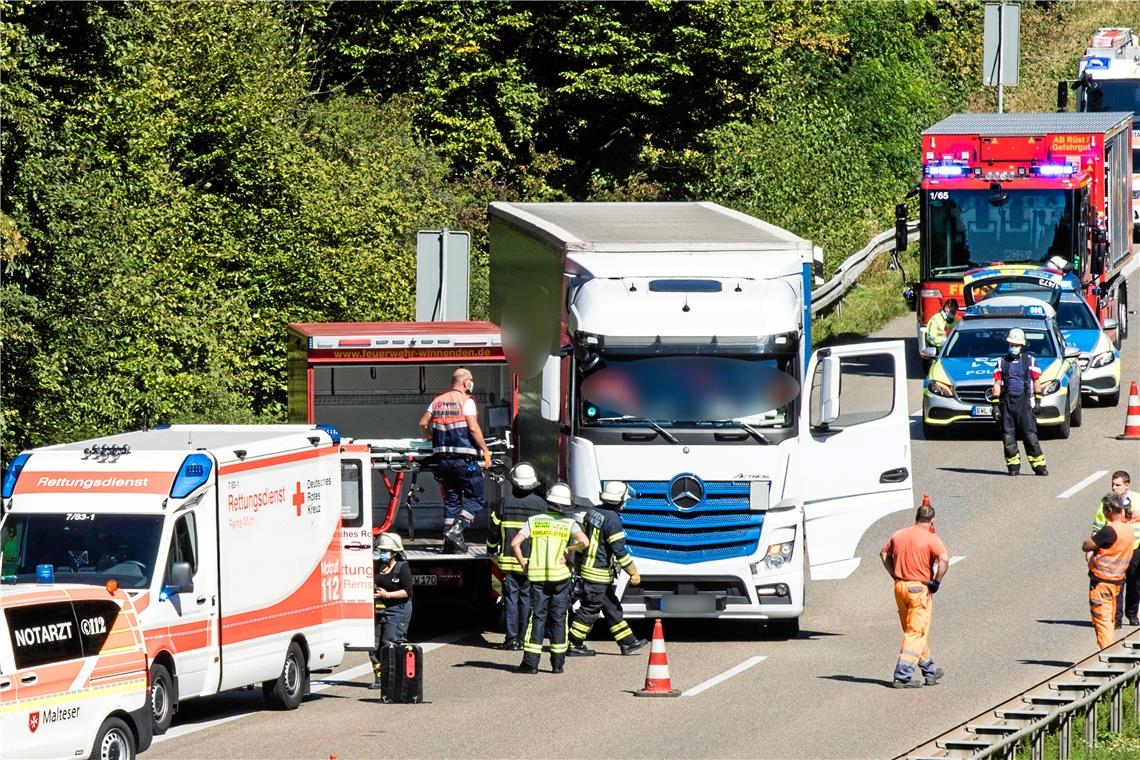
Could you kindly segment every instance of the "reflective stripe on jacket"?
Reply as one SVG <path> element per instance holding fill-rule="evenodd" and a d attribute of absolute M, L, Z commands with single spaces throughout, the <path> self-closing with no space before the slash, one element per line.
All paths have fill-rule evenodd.
<path fill-rule="evenodd" d="M 1117 523 L 1111 526 L 1116 534 L 1116 539 L 1113 544 L 1106 548 L 1096 548 L 1088 562 L 1090 574 L 1099 580 L 1110 582 L 1119 582 L 1123 581 L 1133 553 L 1134 535 L 1129 524 Z"/>
<path fill-rule="evenodd" d="M 488 533 L 486 543 L 489 555 L 495 556 L 500 569 L 506 572 L 522 573 L 522 569 L 510 548 L 514 537 L 530 517 L 541 514 L 547 509 L 547 502 L 534 491 L 528 492 L 517 491 L 504 497 L 500 504 L 490 515 L 491 527 Z M 521 550 L 524 557 L 530 554 L 530 539 L 522 541 Z"/>
<path fill-rule="evenodd" d="M 618 512 L 614 510 L 594 507 L 590 509 L 584 517 L 582 528 L 591 541 L 581 560 L 580 569 L 581 577 L 586 581 L 595 583 L 608 584 L 613 580 L 612 566 L 615 562 L 622 567 L 626 567 L 633 561 L 625 546 L 625 533 Z"/>
<path fill-rule="evenodd" d="M 570 576 L 571 571 L 564 558 L 566 548 L 570 541 L 573 518 L 547 513 L 528 518 L 529 534 L 531 545 L 527 570 L 528 579 L 533 583 L 567 580 Z"/>
<path fill-rule="evenodd" d="M 433 454 L 452 454 L 476 456 L 478 452 L 471 441 L 463 407 L 469 397 L 463 391 L 451 390 L 436 397 L 430 404 L 432 445 Z"/>

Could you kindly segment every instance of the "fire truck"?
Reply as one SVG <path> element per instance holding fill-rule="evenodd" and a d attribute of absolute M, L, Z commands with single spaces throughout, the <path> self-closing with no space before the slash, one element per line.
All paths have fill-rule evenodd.
<path fill-rule="evenodd" d="M 344 438 L 368 449 L 371 459 L 373 533 L 392 531 L 401 535 L 419 601 L 432 598 L 466 602 L 489 609 L 498 594 L 497 572 L 486 552 L 484 541 L 488 511 L 502 496 L 501 470 L 508 454 L 511 424 L 517 411 L 517 383 L 507 364 L 498 326 L 486 321 L 298 323 L 288 325 L 288 419 L 335 427 Z M 450 386 L 452 372 L 461 365 L 473 372 L 479 424 L 496 463 L 485 480 L 485 508 L 467 534 L 467 553 L 449 553 L 442 539 L 443 497 L 431 472 L 431 443 L 419 437 L 418 421 L 434 397 Z"/>
<path fill-rule="evenodd" d="M 1132 192 L 1133 206 L 1133 230 L 1134 242 L 1140 242 L 1140 133 L 1137 129 L 1137 113 L 1140 109 L 1140 41 L 1130 28 L 1101 28 L 1094 34 L 1079 63 L 1078 78 L 1075 82 L 1061 81 L 1058 87 L 1058 105 L 1060 110 L 1066 110 L 1070 87 L 1076 91 L 1076 110 L 1080 112 L 1131 112 L 1133 116 Z"/>
<path fill-rule="evenodd" d="M 963 274 L 978 268 L 1005 264 L 1055 266 L 1060 260 L 1080 283 L 1078 288 L 1118 346 L 1128 333 L 1128 293 L 1123 271 L 1131 256 L 1132 114 L 1123 112 L 1056 113 L 956 114 L 923 131 L 923 177 L 917 189 L 920 196 L 920 280 L 910 286 L 915 295 L 919 349 L 925 347 L 924 326 L 948 297 L 962 300 Z M 898 224 L 895 247 L 906 249 L 905 224 Z M 909 213 L 905 204 L 899 204 L 898 217 L 902 223 Z"/>

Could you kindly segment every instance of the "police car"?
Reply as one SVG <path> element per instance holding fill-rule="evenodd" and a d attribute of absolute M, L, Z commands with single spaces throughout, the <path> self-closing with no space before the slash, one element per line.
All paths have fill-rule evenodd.
<path fill-rule="evenodd" d="M 1119 351 L 1101 328 L 1096 315 L 1085 300 L 1074 290 L 1063 288 L 1056 309 L 1056 319 L 1067 345 L 1080 349 L 1079 363 L 1081 368 L 1081 391 L 1086 395 L 1095 395 L 1100 406 L 1117 406 L 1120 397 L 1121 365 Z"/>
<path fill-rule="evenodd" d="M 1039 428 L 1051 428 L 1059 438 L 1067 438 L 1071 427 L 1080 426 L 1082 419 L 1079 349 L 1067 344 L 1059 328 L 1053 306 L 1033 296 L 1017 295 L 990 296 L 984 302 L 967 306 L 960 321 L 951 332 L 924 382 L 923 399 L 923 432 L 927 439 L 941 438 L 951 427 L 962 425 L 994 424 L 995 407 L 990 401 L 994 372 L 1001 357 L 1007 353 L 1006 335 L 1015 326 L 1025 331 L 1027 344 L 1024 350 L 1031 354 L 1040 370 L 1043 387 L 1042 408 L 1036 419 Z"/>

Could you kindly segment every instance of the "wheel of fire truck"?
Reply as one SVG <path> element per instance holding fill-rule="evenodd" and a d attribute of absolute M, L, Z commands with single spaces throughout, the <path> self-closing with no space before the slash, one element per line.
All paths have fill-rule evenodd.
<path fill-rule="evenodd" d="M 1127 288 L 1122 285 L 1119 289 L 1117 302 L 1118 306 L 1118 316 L 1117 345 L 1119 348 L 1120 343 L 1128 337 L 1128 330 L 1129 326 L 1128 319 L 1128 305 Z"/>
<path fill-rule="evenodd" d="M 287 650 L 281 674 L 275 680 L 263 682 L 263 692 L 267 704 L 272 710 L 293 710 L 299 706 L 307 689 L 308 671 L 304 650 L 297 641 L 292 641 Z"/>
<path fill-rule="evenodd" d="M 151 701 L 153 733 L 158 736 L 165 733 L 171 725 L 176 697 L 172 676 L 168 668 L 163 664 L 155 662 L 151 667 Z"/>
<path fill-rule="evenodd" d="M 1077 402 L 1075 407 L 1072 411 L 1070 417 L 1070 425 L 1074 428 L 1080 428 L 1083 422 L 1083 399 L 1081 394 L 1077 392 Z"/>
<path fill-rule="evenodd" d="M 946 428 L 931 425 L 924 421 L 922 426 L 923 434 L 925 440 L 940 440 L 945 438 Z"/>

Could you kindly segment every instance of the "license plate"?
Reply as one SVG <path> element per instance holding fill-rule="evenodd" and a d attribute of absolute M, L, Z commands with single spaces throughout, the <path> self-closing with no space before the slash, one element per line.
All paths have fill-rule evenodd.
<path fill-rule="evenodd" d="M 715 595 L 667 595 L 662 597 L 662 611 L 672 613 L 687 614 L 715 612 L 717 607 Z"/>
<path fill-rule="evenodd" d="M 433 586 L 438 585 L 438 576 L 431 574 L 425 575 L 413 575 L 413 585 L 424 586 Z"/>
<path fill-rule="evenodd" d="M 977 405 L 972 407 L 971 415 L 975 417 L 993 417 L 994 411 L 992 405 L 977 406 Z"/>

